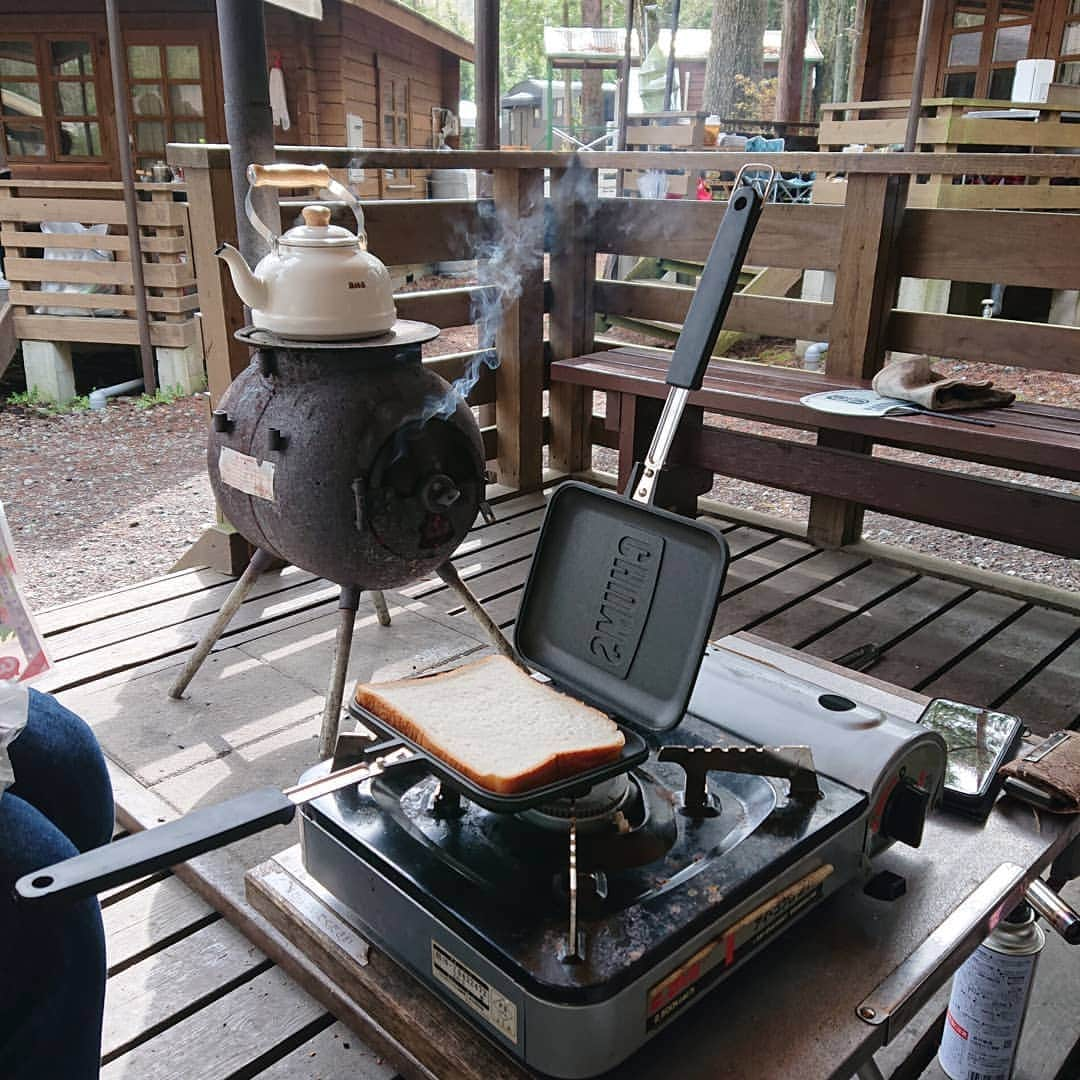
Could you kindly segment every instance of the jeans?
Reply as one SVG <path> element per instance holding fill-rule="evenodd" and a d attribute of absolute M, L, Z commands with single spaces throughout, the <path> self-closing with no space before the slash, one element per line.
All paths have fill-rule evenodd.
<path fill-rule="evenodd" d="M 16 781 L 0 797 L 0 1076 L 6 1080 L 80 1080 L 98 1077 L 106 968 L 104 936 L 99 904 L 93 896 L 70 904 L 39 907 L 17 903 L 12 892 L 16 880 L 26 873 L 110 841 L 114 819 L 111 788 L 101 751 L 87 724 L 52 698 L 30 689 L 29 722 L 8 749 Z"/>

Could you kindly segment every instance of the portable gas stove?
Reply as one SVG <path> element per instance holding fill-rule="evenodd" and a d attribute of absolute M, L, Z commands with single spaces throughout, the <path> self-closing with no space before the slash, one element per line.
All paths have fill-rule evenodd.
<path fill-rule="evenodd" d="M 559 1077 L 588 1077 L 610 1070 L 803 914 L 847 882 L 869 875 L 870 858 L 895 839 L 918 845 L 925 815 L 941 788 L 945 757 L 937 736 L 917 726 L 763 667 L 723 648 L 708 649 L 688 711 L 676 729 L 644 736 L 649 758 L 588 788 L 507 814 L 480 806 L 414 756 L 394 764 L 361 785 L 312 801 L 302 809 L 301 836 L 306 870 L 350 908 L 377 944 L 514 1056 L 540 1072 Z M 377 731 L 370 715 L 353 706 L 354 717 Z M 326 762 L 307 773 L 305 780 L 329 769 Z M 796 747 L 760 746 L 797 740 Z"/>

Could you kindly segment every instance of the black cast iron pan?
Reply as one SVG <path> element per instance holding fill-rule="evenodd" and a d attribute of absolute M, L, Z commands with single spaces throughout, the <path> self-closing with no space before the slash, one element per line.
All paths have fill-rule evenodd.
<path fill-rule="evenodd" d="M 656 732 L 674 727 L 684 715 L 716 611 L 727 563 L 727 546 L 717 531 L 654 506 L 657 478 L 663 469 L 690 391 L 698 390 L 737 283 L 738 276 L 764 203 L 754 185 L 741 181 L 744 169 L 737 181 L 703 271 L 670 363 L 666 381 L 670 388 L 649 452 L 622 496 L 577 481 L 559 484 L 549 501 L 515 628 L 515 643 L 523 658 L 571 693 L 640 728 Z M 756 170 L 773 172 L 770 166 L 752 166 Z"/>

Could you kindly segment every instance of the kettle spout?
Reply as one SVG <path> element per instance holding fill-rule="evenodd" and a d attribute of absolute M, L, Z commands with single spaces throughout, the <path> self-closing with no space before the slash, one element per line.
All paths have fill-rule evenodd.
<path fill-rule="evenodd" d="M 243 256 L 236 248 L 227 243 L 222 243 L 214 253 L 228 265 L 235 290 L 250 309 L 264 309 L 267 296 L 267 285 L 252 272 Z"/>

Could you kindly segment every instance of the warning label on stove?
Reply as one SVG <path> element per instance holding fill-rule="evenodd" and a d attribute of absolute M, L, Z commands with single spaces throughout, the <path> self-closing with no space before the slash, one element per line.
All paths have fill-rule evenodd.
<path fill-rule="evenodd" d="M 516 1005 L 432 939 L 432 973 L 437 980 L 449 989 L 462 1001 L 487 1021 L 514 1044 L 518 1044 L 518 1019 Z"/>
<path fill-rule="evenodd" d="M 270 461 L 259 462 L 256 458 L 239 452 L 227 447 L 222 447 L 219 452 L 218 465 L 222 481 L 232 487 L 248 494 L 271 502 L 275 502 L 274 487 L 275 465 Z"/>
<path fill-rule="evenodd" d="M 647 1000 L 646 1029 L 652 1031 L 665 1024 L 722 977 L 725 971 L 755 947 L 771 936 L 822 895 L 824 882 L 835 869 L 827 863 L 771 897 L 709 942 L 679 967 L 650 989 Z"/>

